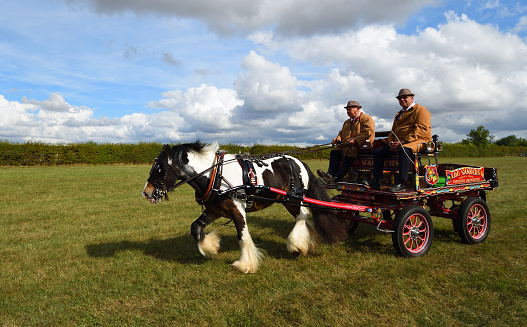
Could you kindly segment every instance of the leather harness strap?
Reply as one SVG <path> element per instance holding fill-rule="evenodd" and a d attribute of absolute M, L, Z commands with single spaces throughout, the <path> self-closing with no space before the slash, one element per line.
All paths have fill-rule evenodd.
<path fill-rule="evenodd" d="M 246 160 L 241 156 L 236 159 L 240 165 L 242 169 L 242 177 L 243 185 L 247 186 L 245 189 L 245 193 L 246 207 L 249 208 L 254 204 L 254 198 L 256 193 L 257 177 L 254 169 L 253 162 L 249 160 Z"/>
<path fill-rule="evenodd" d="M 210 192 L 213 190 L 218 190 L 221 183 L 222 177 L 223 164 L 225 152 L 223 151 L 221 152 L 217 152 L 215 156 L 215 162 L 213 163 L 213 167 L 210 178 L 208 186 L 204 194 L 201 198 L 196 198 L 196 202 L 199 204 L 203 204 L 210 200 L 212 195 L 217 192 Z"/>

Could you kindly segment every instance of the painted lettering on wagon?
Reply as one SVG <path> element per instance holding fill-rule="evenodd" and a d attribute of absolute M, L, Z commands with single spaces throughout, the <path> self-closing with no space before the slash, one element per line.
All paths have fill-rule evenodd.
<path fill-rule="evenodd" d="M 484 168 L 482 167 L 477 168 L 473 167 L 463 167 L 453 170 L 445 170 L 446 180 L 446 185 L 450 185 L 467 183 L 484 181 Z"/>
<path fill-rule="evenodd" d="M 358 167 L 373 167 L 374 163 L 374 161 L 375 160 L 371 159 L 360 158 L 356 160 L 355 166 Z M 397 169 L 398 167 L 398 160 L 396 159 L 385 159 L 385 162 L 384 167 L 387 169 Z"/>

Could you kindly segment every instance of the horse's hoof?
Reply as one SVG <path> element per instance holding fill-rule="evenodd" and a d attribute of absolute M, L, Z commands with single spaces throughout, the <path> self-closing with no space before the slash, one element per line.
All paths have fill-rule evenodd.
<path fill-rule="evenodd" d="M 252 273 L 256 273 L 257 269 L 257 267 L 252 267 L 248 265 L 244 264 L 239 261 L 237 261 L 233 263 L 232 262 L 231 267 L 234 269 L 238 271 L 242 272 L 246 274 Z"/>

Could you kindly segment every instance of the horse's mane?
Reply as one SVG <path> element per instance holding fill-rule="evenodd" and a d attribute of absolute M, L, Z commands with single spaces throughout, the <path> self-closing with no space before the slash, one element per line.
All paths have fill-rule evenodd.
<path fill-rule="evenodd" d="M 219 149 L 219 145 L 216 141 L 210 144 L 200 142 L 198 139 L 196 142 L 184 144 L 184 145 L 189 151 L 194 153 L 198 158 L 203 159 L 207 159 L 210 155 L 214 155 L 218 150 Z"/>

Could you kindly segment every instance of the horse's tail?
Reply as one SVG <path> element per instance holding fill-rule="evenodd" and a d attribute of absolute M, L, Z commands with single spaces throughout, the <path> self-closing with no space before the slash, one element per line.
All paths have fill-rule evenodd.
<path fill-rule="evenodd" d="M 335 211 L 319 206 L 313 205 L 311 210 L 315 225 L 317 231 L 324 241 L 328 243 L 333 243 L 341 241 L 347 238 L 348 235 L 345 227 L 345 223 L 337 217 Z M 330 201 L 330 199 L 325 188 L 323 187 L 307 165 L 304 164 L 309 176 L 309 185 L 307 195 L 307 197 L 323 201 Z"/>

